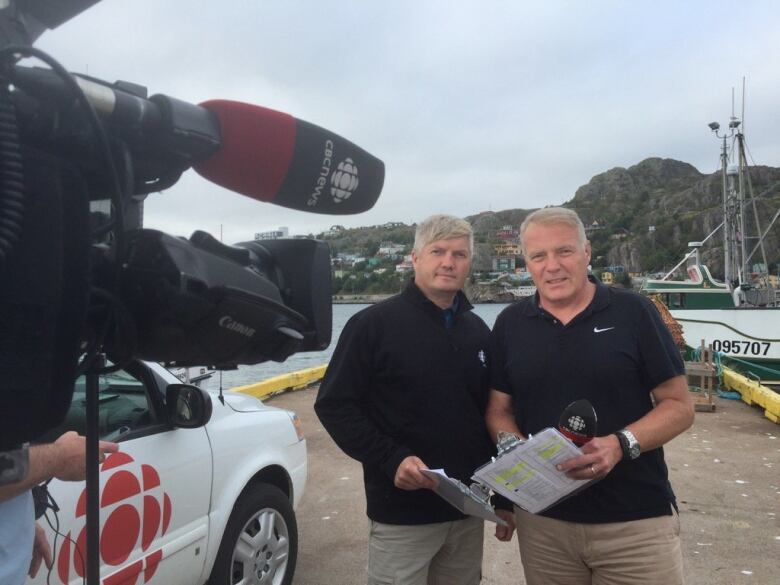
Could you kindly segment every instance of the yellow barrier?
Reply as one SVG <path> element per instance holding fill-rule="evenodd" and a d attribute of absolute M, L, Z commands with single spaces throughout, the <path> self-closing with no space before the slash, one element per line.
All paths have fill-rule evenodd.
<path fill-rule="evenodd" d="M 780 395 L 767 387 L 760 384 L 756 381 L 748 378 L 724 366 L 723 371 L 723 380 L 726 387 L 739 393 L 742 400 L 749 405 L 755 404 L 764 408 L 764 415 L 770 420 L 776 423 L 780 423 Z"/>
<path fill-rule="evenodd" d="M 244 393 L 263 399 L 290 390 L 296 390 L 304 388 L 320 380 L 324 375 L 327 365 L 327 364 L 278 376 L 257 383 L 231 388 L 232 391 Z"/>

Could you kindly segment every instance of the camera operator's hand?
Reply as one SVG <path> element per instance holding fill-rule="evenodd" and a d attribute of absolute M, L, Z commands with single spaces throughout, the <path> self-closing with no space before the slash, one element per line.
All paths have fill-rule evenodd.
<path fill-rule="evenodd" d="M 60 436 L 53 444 L 41 447 L 51 449 L 54 459 L 50 472 L 51 476 L 64 481 L 79 481 L 86 478 L 86 438 L 73 431 L 69 431 Z M 99 462 L 103 463 L 108 453 L 116 452 L 119 448 L 118 444 L 104 441 L 99 441 Z"/>
<path fill-rule="evenodd" d="M 55 478 L 65 481 L 80 481 L 86 478 L 86 439 L 72 430 L 61 435 L 54 443 L 32 446 L 29 450 L 29 469 L 26 478 L 19 482 L 0 487 L 0 501 L 8 500 L 42 482 Z M 118 452 L 119 444 L 100 440 L 99 445 L 99 462 L 104 461 L 108 453 Z"/>

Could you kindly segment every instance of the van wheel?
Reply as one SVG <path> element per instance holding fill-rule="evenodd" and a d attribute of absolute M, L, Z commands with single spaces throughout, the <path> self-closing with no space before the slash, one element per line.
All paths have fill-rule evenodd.
<path fill-rule="evenodd" d="M 229 519 L 209 581 L 209 585 L 291 585 L 297 558 L 297 525 L 290 501 L 280 489 L 268 484 L 258 484 L 250 487 L 238 500 Z"/>

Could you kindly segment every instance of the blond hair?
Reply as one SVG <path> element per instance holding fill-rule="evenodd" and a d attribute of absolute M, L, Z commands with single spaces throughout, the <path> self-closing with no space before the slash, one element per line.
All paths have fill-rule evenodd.
<path fill-rule="evenodd" d="M 561 207 L 547 207 L 535 211 L 528 215 L 522 223 L 520 227 L 520 238 L 523 252 L 525 252 L 524 234 L 531 224 L 550 225 L 566 225 L 576 230 L 580 243 L 584 246 L 587 240 L 583 223 L 575 211 Z"/>
<path fill-rule="evenodd" d="M 437 214 L 429 217 L 422 221 L 416 228 L 414 246 L 414 251 L 418 253 L 427 245 L 432 242 L 439 240 L 468 237 L 469 254 L 473 256 L 473 231 L 471 225 L 465 220 L 450 215 L 442 214 Z"/>

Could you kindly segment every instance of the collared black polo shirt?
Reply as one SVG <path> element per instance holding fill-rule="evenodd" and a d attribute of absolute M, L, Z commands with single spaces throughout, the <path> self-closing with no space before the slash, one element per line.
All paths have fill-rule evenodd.
<path fill-rule="evenodd" d="M 572 401 L 584 398 L 592 403 L 597 414 L 597 435 L 609 435 L 642 417 L 652 409 L 651 391 L 662 383 L 684 372 L 683 362 L 657 310 L 648 299 L 630 291 L 608 287 L 591 278 L 597 286 L 594 298 L 588 307 L 565 326 L 539 306 L 538 294 L 509 307 L 499 315 L 492 333 L 491 350 L 492 362 L 491 387 L 512 396 L 516 420 L 523 434 L 535 434 L 547 427 L 556 427 L 561 413 Z M 674 496 L 669 484 L 662 448 L 642 453 L 637 460 L 620 462 L 603 480 L 546 511 L 543 515 L 569 521 L 595 523 L 625 521 L 669 514 Z"/>

